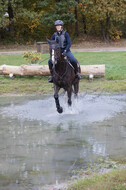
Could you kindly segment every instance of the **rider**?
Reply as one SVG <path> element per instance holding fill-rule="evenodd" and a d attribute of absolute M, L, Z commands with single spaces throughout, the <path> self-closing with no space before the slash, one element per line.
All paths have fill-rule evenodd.
<path fill-rule="evenodd" d="M 63 26 L 64 24 L 62 20 L 56 20 L 54 24 L 56 27 L 57 32 L 55 32 L 52 36 L 52 40 L 54 40 L 60 45 L 61 51 L 63 55 L 68 57 L 71 63 L 75 70 L 76 77 L 79 79 L 81 79 L 82 78 L 79 72 L 78 71 L 77 61 L 73 55 L 70 50 L 71 45 L 71 41 L 69 35 L 66 31 L 63 30 Z M 47 81 L 52 82 L 53 82 L 52 75 L 53 74 L 52 69 L 52 62 L 51 57 L 48 62 L 51 76 L 49 80 Z"/>

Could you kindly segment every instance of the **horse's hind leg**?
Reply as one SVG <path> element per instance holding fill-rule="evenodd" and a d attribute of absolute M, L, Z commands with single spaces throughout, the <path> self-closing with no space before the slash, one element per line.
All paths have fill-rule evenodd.
<path fill-rule="evenodd" d="M 54 95 L 56 106 L 58 113 L 62 113 L 63 112 L 63 108 L 60 106 L 58 93 L 60 89 L 59 87 L 55 86 L 54 87 L 55 91 Z"/>
<path fill-rule="evenodd" d="M 76 81 L 75 85 L 74 83 L 74 90 L 75 98 L 79 97 L 78 96 L 79 86 L 79 81 Z"/>
<path fill-rule="evenodd" d="M 72 102 L 71 100 L 72 92 L 72 87 L 67 90 L 68 100 L 68 105 L 71 106 Z"/>

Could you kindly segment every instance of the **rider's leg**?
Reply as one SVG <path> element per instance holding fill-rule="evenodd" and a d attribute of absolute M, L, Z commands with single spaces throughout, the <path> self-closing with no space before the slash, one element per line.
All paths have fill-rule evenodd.
<path fill-rule="evenodd" d="M 53 65 L 51 60 L 50 58 L 48 62 L 50 73 L 51 75 L 49 80 L 47 81 L 52 83 L 53 81 L 52 74 L 53 76 L 53 70 L 52 69 Z"/>
<path fill-rule="evenodd" d="M 71 52 L 72 51 L 68 51 L 66 54 L 68 58 L 69 58 L 71 63 L 75 70 L 75 73 L 79 80 L 80 79 L 82 78 L 78 70 L 77 61 L 74 56 Z"/>

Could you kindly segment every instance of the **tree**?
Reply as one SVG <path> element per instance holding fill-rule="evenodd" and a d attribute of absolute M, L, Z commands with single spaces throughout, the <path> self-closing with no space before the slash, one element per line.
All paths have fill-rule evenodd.
<path fill-rule="evenodd" d="M 0 0 L 0 27 L 6 27 L 8 23 L 8 17 L 7 19 L 8 16 L 7 11 L 7 7 L 5 2 L 4 4 L 2 0 Z"/>
<path fill-rule="evenodd" d="M 7 29 L 7 27 L 9 23 L 9 21 L 8 16 L 6 3 L 5 3 L 1 0 L 0 1 L 0 38 L 1 40 L 4 39 L 5 34 Z"/>
<path fill-rule="evenodd" d="M 0 34 L 1 38 L 7 38 L 9 35 L 11 40 L 28 42 L 29 43 L 35 40 L 45 40 L 46 37 L 50 37 L 55 30 L 54 23 L 55 20 L 59 19 L 63 20 L 65 24 L 64 28 L 69 32 L 70 32 L 71 36 L 78 36 L 82 33 L 92 35 L 102 35 L 107 42 L 110 38 L 115 39 L 120 37 L 122 33 L 119 31 L 122 30 L 125 32 L 125 28 L 124 22 L 126 19 L 126 0 L 64 0 L 28 0 L 30 1 L 24 0 L 0 0 Z M 7 28 L 10 31 L 6 31 Z"/>
<path fill-rule="evenodd" d="M 100 29 L 103 35 L 105 40 L 108 42 L 111 36 L 111 29 L 112 31 L 113 27 L 117 27 L 117 24 L 122 23 L 124 22 L 126 15 L 126 0 L 112 0 L 114 1 L 108 0 L 91 0 L 85 1 L 87 0 L 82 0 L 82 3 L 80 4 L 81 10 L 81 14 L 85 16 L 85 14 L 87 19 L 88 17 L 88 22 L 92 25 L 94 25 L 95 22 L 95 26 L 99 25 L 100 26 L 99 31 Z"/>
<path fill-rule="evenodd" d="M 18 13 L 19 9 L 19 6 L 22 2 L 22 0 L 0 0 L 0 3 L 1 11 L 0 11 L 2 15 L 0 21 L 0 25 L 1 23 L 2 27 L 8 27 L 11 37 L 14 37 L 14 21 L 16 13 Z M 5 15 L 8 15 L 6 18 Z"/>
<path fill-rule="evenodd" d="M 52 4 L 54 5 L 50 7 L 48 12 L 42 15 L 42 23 L 49 25 L 47 26 L 52 26 L 54 25 L 54 21 L 59 19 L 63 20 L 67 29 L 71 27 L 68 27 L 69 24 L 71 26 L 74 21 L 74 24 L 76 20 L 75 18 L 74 9 L 77 5 L 77 2 L 74 0 L 69 0 L 65 1 L 63 0 L 56 0 L 55 3 L 56 4 Z"/>

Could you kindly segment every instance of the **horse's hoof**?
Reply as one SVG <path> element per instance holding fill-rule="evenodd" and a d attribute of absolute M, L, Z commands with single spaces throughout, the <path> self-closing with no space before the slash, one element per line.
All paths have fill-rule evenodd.
<path fill-rule="evenodd" d="M 61 107 L 59 108 L 57 108 L 58 113 L 62 113 L 63 112 L 63 108 Z"/>
<path fill-rule="evenodd" d="M 72 103 L 73 102 L 68 102 L 68 106 L 71 107 Z"/>

